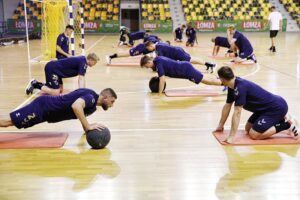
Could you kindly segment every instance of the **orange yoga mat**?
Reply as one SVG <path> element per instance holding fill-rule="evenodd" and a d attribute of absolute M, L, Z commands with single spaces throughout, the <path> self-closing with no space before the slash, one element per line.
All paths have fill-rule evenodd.
<path fill-rule="evenodd" d="M 171 97 L 197 97 L 195 96 L 202 97 L 210 97 L 217 96 L 221 95 L 221 94 L 215 91 L 207 90 L 166 90 L 165 93 L 166 96 Z"/>
<path fill-rule="evenodd" d="M 300 140 L 299 139 L 297 140 L 289 136 L 285 133 L 284 132 L 280 133 L 274 135 L 270 138 L 262 140 L 253 140 L 248 136 L 244 130 L 239 130 L 235 137 L 234 142 L 233 144 L 229 144 L 223 141 L 227 138 L 228 134 L 229 136 L 229 131 L 219 132 L 217 132 L 213 133 L 213 134 L 218 141 L 223 145 L 273 145 L 292 144 L 300 144 Z"/>
<path fill-rule="evenodd" d="M 58 132 L 8 132 L 0 132 L 0 149 L 19 149 L 40 148 L 58 148 L 63 146 L 68 136 L 68 133 Z"/>
<path fill-rule="evenodd" d="M 250 62 L 244 61 L 246 62 L 237 63 L 229 61 L 230 62 L 224 62 L 225 65 L 254 65 L 258 63 Z"/>

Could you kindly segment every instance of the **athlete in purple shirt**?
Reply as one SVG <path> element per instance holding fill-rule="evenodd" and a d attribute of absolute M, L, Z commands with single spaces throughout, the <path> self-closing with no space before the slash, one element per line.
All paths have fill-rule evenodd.
<path fill-rule="evenodd" d="M 182 26 L 175 29 L 174 34 L 174 41 L 177 42 L 182 42 L 183 36 L 183 32 L 186 27 L 187 26 L 183 25 Z"/>
<path fill-rule="evenodd" d="M 129 45 L 133 46 L 134 45 L 134 41 L 137 40 L 144 39 L 144 37 L 145 37 L 149 34 L 145 32 L 147 31 L 139 31 L 137 32 L 129 33 L 128 35 L 129 41 Z"/>
<path fill-rule="evenodd" d="M 176 46 L 168 45 L 164 43 L 159 43 L 155 44 L 151 42 L 146 42 L 145 45 L 147 50 L 150 51 L 155 51 L 157 56 L 162 56 L 167 57 L 174 60 L 181 61 L 187 61 L 191 63 L 196 64 L 205 65 L 207 68 L 208 69 L 206 70 L 211 69 L 211 74 L 213 71 L 213 69 L 215 66 L 216 65 L 209 62 L 206 62 L 199 58 L 194 58 L 190 56 L 187 52 L 185 52 L 183 48 Z"/>
<path fill-rule="evenodd" d="M 97 111 L 96 106 L 101 106 L 105 110 L 113 106 L 114 103 L 117 98 L 116 94 L 111 88 L 107 88 L 101 91 L 99 95 L 90 89 L 82 88 L 74 91 L 68 94 L 59 96 L 42 96 L 38 97 L 28 105 L 5 115 L 5 117 L 0 119 L 0 127 L 5 127 L 14 126 L 20 129 L 23 128 L 28 128 L 40 123 L 45 122 L 53 123 L 73 119 L 79 119 L 81 123 L 83 128 L 86 132 L 90 130 L 97 129 L 102 129 L 105 127 L 99 123 L 92 123 L 90 124 L 85 117 Z"/>
<path fill-rule="evenodd" d="M 195 42 L 197 42 L 196 32 L 194 28 L 193 28 L 191 23 L 189 23 L 187 28 L 186 31 L 186 35 L 188 39 L 186 43 L 186 46 L 191 46 L 193 47 Z"/>
<path fill-rule="evenodd" d="M 60 34 L 57 38 L 56 47 L 56 57 L 58 60 L 61 59 L 67 58 L 72 56 L 73 55 L 69 54 L 69 38 L 72 34 L 73 30 L 74 32 L 74 27 L 70 25 L 67 25 L 65 29 L 64 33 Z"/>
<path fill-rule="evenodd" d="M 229 115 L 233 103 L 234 101 L 234 112 L 232 118 L 230 133 L 225 142 L 234 143 L 234 136 L 236 135 L 239 125 L 242 108 L 253 113 L 246 124 L 245 129 L 252 139 L 265 139 L 270 137 L 275 134 L 284 130 L 290 130 L 295 137 L 298 136 L 299 132 L 297 121 L 288 114 L 288 106 L 286 102 L 282 97 L 273 94 L 265 90 L 256 84 L 252 82 L 235 76 L 231 68 L 229 67 L 221 67 L 218 71 L 219 77 L 223 84 L 229 88 L 226 103 L 223 108 L 220 121 L 216 131 L 223 131 L 225 123 Z"/>
<path fill-rule="evenodd" d="M 62 92 L 63 88 L 63 83 L 62 78 L 68 78 L 78 76 L 78 88 L 85 88 L 85 75 L 87 67 L 93 67 L 99 60 L 98 56 L 94 53 L 90 53 L 87 57 L 83 56 L 72 57 L 55 61 L 51 61 L 46 64 L 45 69 L 46 83 L 44 84 L 34 79 L 30 81 L 26 88 L 26 95 L 32 94 L 34 89 L 38 89 L 42 91 L 47 94 L 54 95 L 58 95 Z"/>
<path fill-rule="evenodd" d="M 249 59 L 252 63 L 256 63 L 257 61 L 255 56 L 253 52 L 253 48 L 250 42 L 241 32 L 237 31 L 236 30 L 234 26 L 229 26 L 227 30 L 227 35 L 228 41 L 232 48 L 233 49 L 238 49 L 238 57 L 232 61 L 236 63 L 249 62 Z"/>
<path fill-rule="evenodd" d="M 144 55 L 152 52 L 150 51 L 149 51 L 145 48 L 145 44 L 143 43 L 140 44 L 132 48 L 127 52 L 114 53 L 114 54 L 107 56 L 106 57 L 106 61 L 109 66 L 111 64 L 111 60 L 115 58 L 128 57 L 133 56 L 137 56 L 142 54 Z"/>
<path fill-rule="evenodd" d="M 228 44 L 228 40 L 227 37 L 223 37 L 217 36 L 219 37 L 212 38 L 212 40 L 210 40 L 214 43 L 213 54 L 211 55 L 216 56 L 217 56 L 219 52 L 221 46 L 222 47 L 227 48 L 228 50 L 226 54 L 225 53 L 226 58 L 227 56 L 230 57 L 235 57 L 237 56 L 236 49 L 232 50 L 231 51 L 231 47 L 229 43 Z"/>
<path fill-rule="evenodd" d="M 209 77 L 209 76 L 203 74 L 192 66 L 193 65 L 186 61 L 176 61 L 166 57 L 160 56 L 159 56 L 154 59 L 148 56 L 145 56 L 141 58 L 141 62 L 140 63 L 141 67 L 151 68 L 155 68 L 159 76 L 159 95 L 161 95 L 163 91 L 165 83 L 165 77 L 187 79 L 197 84 L 202 83 L 209 85 L 216 85 L 221 86 L 221 81 L 218 79 Z"/>

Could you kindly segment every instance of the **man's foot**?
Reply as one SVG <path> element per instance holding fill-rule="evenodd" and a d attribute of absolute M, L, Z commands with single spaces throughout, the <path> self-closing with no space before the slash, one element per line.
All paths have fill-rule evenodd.
<path fill-rule="evenodd" d="M 273 46 L 272 45 L 269 49 L 269 51 L 272 51 L 273 50 Z"/>
<path fill-rule="evenodd" d="M 30 80 L 30 81 L 26 87 L 25 91 L 26 95 L 32 94 L 34 89 L 34 85 L 37 81 L 34 79 Z"/>
<path fill-rule="evenodd" d="M 295 119 L 289 114 L 288 113 L 285 117 L 285 121 L 289 123 L 290 124 L 290 128 L 288 129 L 293 135 L 293 136 L 298 138 L 300 137 L 299 133 L 300 134 L 299 126 L 298 125 L 298 121 Z"/>
<path fill-rule="evenodd" d="M 205 64 L 206 68 L 207 66 L 206 70 L 207 72 L 210 68 L 211 72 L 212 74 L 213 72 L 213 68 L 216 67 L 216 64 L 211 63 L 207 62 Z"/>
<path fill-rule="evenodd" d="M 275 46 L 273 46 L 272 51 L 272 52 L 276 52 L 276 50 Z"/>
<path fill-rule="evenodd" d="M 111 57 L 110 56 L 106 56 L 106 60 L 108 66 L 109 65 L 111 64 Z"/>

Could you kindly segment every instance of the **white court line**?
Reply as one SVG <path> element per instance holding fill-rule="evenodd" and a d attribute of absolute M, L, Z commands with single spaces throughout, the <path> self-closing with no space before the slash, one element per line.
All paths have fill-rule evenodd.
<path fill-rule="evenodd" d="M 102 37 L 98 40 L 90 47 L 85 51 L 88 52 L 89 51 L 93 48 L 107 36 L 104 36 Z"/>
<path fill-rule="evenodd" d="M 18 106 L 13 110 L 13 111 L 17 110 L 21 108 L 25 105 L 27 104 L 41 92 L 39 91 L 33 94 Z"/>
<path fill-rule="evenodd" d="M 205 128 L 201 128 L 201 127 L 199 128 L 158 128 L 150 129 L 152 128 L 146 129 L 133 129 L 135 128 L 129 129 L 110 129 L 111 132 L 138 132 L 136 131 L 143 132 L 161 131 L 211 131 L 215 130 L 216 127 Z M 57 131 L 60 132 L 78 132 L 78 130 L 67 130 L 65 131 Z M 246 124 L 240 124 L 239 127 L 239 129 L 243 129 L 245 125 Z M 225 131 L 226 130 L 230 130 L 230 126 L 224 126 Z M 13 130 L 8 132 L 12 132 L 19 133 L 20 131 L 15 130 L 17 131 L 15 131 Z M 22 130 L 21 132 L 34 132 L 34 131 L 30 131 L 24 130 L 24 131 Z M 43 132 L 50 132 L 52 131 L 47 130 Z M 6 132 L 8 131 L 0 131 L 0 133 L 2 132 Z M 35 131 L 37 132 L 42 132 L 40 131 Z"/>

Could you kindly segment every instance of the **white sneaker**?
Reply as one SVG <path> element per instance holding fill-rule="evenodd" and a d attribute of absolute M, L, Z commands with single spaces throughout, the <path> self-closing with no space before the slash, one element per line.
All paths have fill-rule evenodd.
<path fill-rule="evenodd" d="M 292 133 L 293 133 L 294 138 L 295 137 L 300 138 L 300 133 L 299 128 L 298 121 L 295 119 L 289 114 L 288 113 L 285 117 L 285 121 L 289 123 L 290 124 L 290 128 L 288 130 Z"/>
<path fill-rule="evenodd" d="M 111 60 L 110 56 L 106 56 L 106 60 L 108 66 L 109 65 L 111 64 Z"/>

